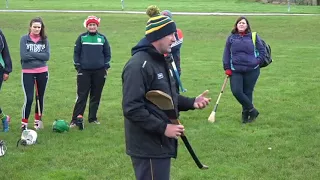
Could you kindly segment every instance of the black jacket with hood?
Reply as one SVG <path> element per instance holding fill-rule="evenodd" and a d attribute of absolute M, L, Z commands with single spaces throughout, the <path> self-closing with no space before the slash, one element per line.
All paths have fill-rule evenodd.
<path fill-rule="evenodd" d="M 172 97 L 176 112 L 176 116 L 178 116 L 178 111 L 186 111 L 194 108 L 193 105 L 195 98 L 190 98 L 179 95 L 176 90 L 176 86 L 172 71 L 173 71 L 169 63 L 165 60 L 164 55 L 160 54 L 144 37 L 136 46 L 132 48 L 132 56 L 131 58 L 124 67 L 122 75 L 123 95 L 122 105 L 125 122 L 125 131 L 126 153 L 131 156 L 143 158 L 175 158 L 177 155 L 177 140 L 166 136 L 164 134 L 167 124 L 171 124 L 167 112 L 161 110 L 145 98 L 145 94 L 151 90 L 160 90 L 168 94 Z"/>

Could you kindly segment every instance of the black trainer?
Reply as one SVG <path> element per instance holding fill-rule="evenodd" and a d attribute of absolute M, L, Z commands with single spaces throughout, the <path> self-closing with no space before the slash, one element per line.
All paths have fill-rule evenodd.
<path fill-rule="evenodd" d="M 79 128 L 79 130 L 83 130 L 84 128 L 84 121 L 82 115 L 78 115 L 77 118 L 77 125 Z"/>

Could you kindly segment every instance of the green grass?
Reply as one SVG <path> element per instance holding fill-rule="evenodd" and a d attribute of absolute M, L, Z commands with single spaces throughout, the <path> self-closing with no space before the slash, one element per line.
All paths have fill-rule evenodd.
<path fill-rule="evenodd" d="M 244 179 L 248 180 L 265 179 L 319 179 L 320 146 L 319 89 L 319 45 L 320 37 L 315 29 L 320 29 L 319 17 L 249 17 L 252 29 L 271 45 L 275 62 L 267 68 L 261 70 L 261 75 L 256 87 L 254 101 L 261 114 L 255 123 L 242 125 L 240 121 L 241 108 L 231 93 L 229 83 L 220 102 L 216 116 L 217 120 L 214 124 L 208 123 L 207 119 L 219 93 L 224 77 L 221 60 L 226 37 L 229 33 L 236 17 L 213 17 L 177 16 L 175 20 L 186 36 L 182 49 L 182 80 L 188 91 L 184 95 L 195 96 L 209 88 L 213 102 L 208 109 L 185 112 L 181 114 L 181 120 L 185 127 L 189 140 L 202 162 L 210 167 L 209 171 L 198 170 L 180 139 L 178 159 L 173 160 L 171 174 L 172 180 L 223 179 Z M 7 142 L 8 150 L 6 155 L 0 158 L 0 176 L 2 180 L 28 179 L 47 180 L 99 180 L 103 179 L 118 180 L 134 179 L 130 158 L 125 153 L 123 119 L 121 105 L 121 74 L 123 66 L 130 57 L 130 50 L 143 36 L 147 17 L 142 15 L 120 15 L 96 14 L 102 18 L 100 31 L 107 36 L 112 47 L 112 66 L 105 86 L 98 116 L 102 124 L 99 126 L 88 124 L 83 132 L 73 129 L 67 133 L 59 134 L 51 132 L 51 125 L 56 118 L 70 120 L 75 99 L 76 77 L 72 59 L 74 43 L 79 34 L 84 31 L 82 24 L 86 14 L 0 13 L 1 28 L 6 35 L 13 61 L 13 71 L 8 82 L 4 83 L 1 92 L 1 108 L 12 117 L 11 130 L 8 134 L 0 132 L 0 138 Z M 16 143 L 20 136 L 21 108 L 24 100 L 21 85 L 21 69 L 19 57 L 19 38 L 27 32 L 29 20 L 36 16 L 42 16 L 46 24 L 51 45 L 51 58 L 49 62 L 50 77 L 45 99 L 45 108 L 44 117 L 45 129 L 38 132 L 39 145 L 17 148 Z M 33 119 L 33 112 L 29 118 Z"/>
<path fill-rule="evenodd" d="M 206 0 L 202 1 L 186 0 L 177 0 L 173 1 L 163 0 L 124 0 L 125 6 L 125 10 L 145 11 L 145 10 L 149 5 L 154 4 L 158 6 L 162 9 L 169 9 L 173 11 L 208 12 L 277 12 L 286 13 L 288 8 L 286 4 L 279 5 L 267 4 L 256 2 L 252 0 Z M 76 0 L 68 0 L 68 4 L 63 0 L 45 0 L 47 1 L 39 0 L 9 0 L 10 3 L 9 6 L 10 9 L 61 9 L 68 10 L 72 9 L 77 10 L 121 10 L 121 4 L 120 0 L 93 0 L 95 1 L 84 0 L 80 1 Z M 305 6 L 291 5 L 291 13 L 320 13 L 320 9 L 319 6 Z M 5 8 L 5 1 L 3 1 L 3 8 Z"/>

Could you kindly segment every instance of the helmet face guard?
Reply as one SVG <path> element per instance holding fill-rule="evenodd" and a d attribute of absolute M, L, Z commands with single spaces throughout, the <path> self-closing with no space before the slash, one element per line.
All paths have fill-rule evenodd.
<path fill-rule="evenodd" d="M 2 140 L 0 140 L 0 157 L 5 155 L 7 148 L 4 141 Z"/>

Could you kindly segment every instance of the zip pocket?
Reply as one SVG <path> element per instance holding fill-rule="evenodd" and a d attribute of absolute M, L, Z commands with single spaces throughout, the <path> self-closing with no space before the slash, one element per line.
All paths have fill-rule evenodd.
<path fill-rule="evenodd" d="M 159 139 L 160 141 L 160 147 L 163 148 L 163 140 L 161 135 Z"/>

